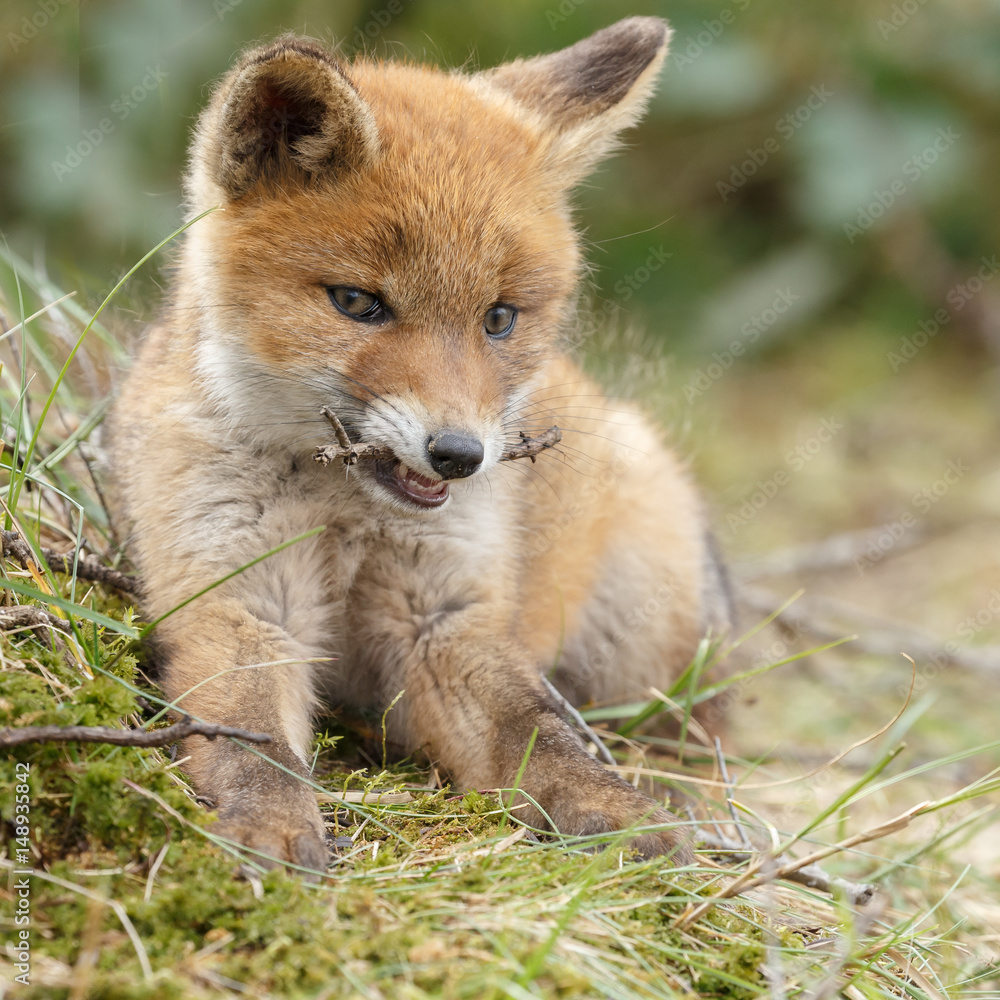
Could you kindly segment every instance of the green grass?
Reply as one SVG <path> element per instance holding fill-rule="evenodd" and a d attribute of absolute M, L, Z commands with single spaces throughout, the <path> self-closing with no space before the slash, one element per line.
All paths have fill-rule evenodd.
<path fill-rule="evenodd" d="M 700 995 L 724 997 L 984 997 L 1000 995 L 1000 980 L 987 945 L 1000 907 L 990 895 L 991 868 L 966 869 L 959 851 L 994 820 L 996 744 L 969 745 L 937 758 L 903 749 L 900 743 L 920 714 L 909 712 L 855 765 L 852 758 L 817 772 L 830 782 L 823 801 L 811 801 L 817 778 L 792 781 L 774 753 L 729 758 L 735 804 L 756 836 L 800 856 L 858 837 L 928 799 L 912 820 L 824 861 L 844 878 L 877 880 L 882 892 L 864 909 L 787 882 L 724 897 L 748 864 L 730 865 L 704 851 L 688 869 L 628 857 L 620 837 L 595 840 L 535 838 L 493 792 L 454 793 L 433 786 L 433 773 L 410 763 L 367 769 L 356 729 L 316 739 L 314 778 L 340 847 L 325 881 L 312 886 L 282 871 L 263 872 L 235 845 L 223 844 L 169 752 L 82 744 L 31 744 L 11 750 L 0 763 L 0 814 L 12 817 L 19 763 L 30 764 L 31 986 L 18 986 L 13 952 L 0 950 L 0 981 L 13 985 L 11 997 L 124 998 L 265 996 L 284 997 L 654 998 Z M 81 538 L 110 561 L 122 558 L 91 475 L 91 436 L 104 411 L 102 371 L 123 358 L 115 335 L 70 298 L 27 323 L 6 341 L 2 376 L 5 527 L 16 526 L 30 543 L 68 549 Z M 0 725 L 142 725 L 159 717 L 163 697 L 145 673 L 136 636 L 145 626 L 118 595 L 48 571 L 38 578 L 9 560 L 4 567 L 5 604 L 38 604 L 66 619 L 62 648 L 51 648 L 46 631 L 9 630 L 0 644 Z M 639 774 L 661 792 L 681 790 L 698 824 L 735 835 L 710 752 L 689 713 L 713 689 L 700 679 L 712 651 L 706 644 L 688 673 L 665 693 L 682 712 L 683 765 L 677 742 L 646 733 L 665 709 L 661 699 L 629 708 L 630 718 L 606 739 L 627 774 Z M 10 327 L 64 294 L 30 269 L 3 264 L 0 307 Z M 4 828 L 0 893 L 14 905 L 18 841 L 9 821 Z M 927 776 L 962 769 L 965 779 L 939 788 Z M 0 912 L 4 943 L 14 941 L 13 906 Z M 727 683 L 755 683 L 768 671 L 754 667 Z M 796 655 L 778 657 L 777 675 L 797 669 Z M 778 809 L 775 789 L 791 799 Z"/>

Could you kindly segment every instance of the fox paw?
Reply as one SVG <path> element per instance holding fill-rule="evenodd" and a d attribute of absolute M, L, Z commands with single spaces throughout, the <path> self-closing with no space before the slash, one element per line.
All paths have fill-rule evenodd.
<path fill-rule="evenodd" d="M 307 879 L 317 880 L 326 868 L 329 856 L 325 841 L 323 823 L 317 807 L 312 805 L 313 816 L 303 809 L 275 811 L 274 806 L 257 811 L 250 802 L 220 809 L 218 823 L 211 832 L 241 843 L 251 851 L 253 862 L 269 869 L 283 863 L 309 870 L 301 874 Z"/>
<path fill-rule="evenodd" d="M 635 833 L 624 841 L 624 845 L 644 858 L 668 856 L 672 863 L 679 866 L 692 863 L 694 859 L 690 846 L 691 837 L 672 815 L 660 805 L 617 776 L 605 771 L 590 775 L 590 781 L 576 785 L 570 794 L 564 788 L 555 801 L 548 803 L 547 811 L 556 829 L 563 835 L 591 836 L 635 829 Z"/>
<path fill-rule="evenodd" d="M 623 814 L 620 810 L 591 810 L 580 813 L 572 824 L 572 829 L 561 826 L 559 831 L 580 836 L 589 836 L 613 833 L 635 827 L 642 830 L 624 841 L 624 846 L 646 859 L 663 855 L 679 866 L 691 863 L 694 859 L 689 846 L 689 837 L 676 827 L 677 819 L 661 808 L 655 808 L 651 800 L 646 811 L 630 810 Z M 644 828 L 661 826 L 666 828 L 653 830 Z"/>

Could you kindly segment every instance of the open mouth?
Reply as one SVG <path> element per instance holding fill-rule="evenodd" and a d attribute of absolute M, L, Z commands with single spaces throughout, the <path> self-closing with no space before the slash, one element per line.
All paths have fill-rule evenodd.
<path fill-rule="evenodd" d="M 447 501 L 449 494 L 448 482 L 442 479 L 434 480 L 420 474 L 409 468 L 398 459 L 388 459 L 378 458 L 375 462 L 375 475 L 379 482 L 403 499 L 417 506 L 428 507 L 439 507 Z"/>

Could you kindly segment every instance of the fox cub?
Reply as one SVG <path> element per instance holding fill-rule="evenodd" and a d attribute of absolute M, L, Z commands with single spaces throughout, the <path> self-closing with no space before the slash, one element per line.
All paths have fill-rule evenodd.
<path fill-rule="evenodd" d="M 568 195 L 642 113 L 667 50 L 668 27 L 656 18 L 623 20 L 562 51 L 469 74 L 363 58 L 347 64 L 313 42 L 289 36 L 246 53 L 220 83 L 197 125 L 186 184 L 190 215 L 219 206 L 184 234 L 169 304 L 144 344 L 112 417 L 112 460 L 120 506 L 152 617 L 161 615 L 248 562 L 311 529 L 325 526 L 190 602 L 159 625 L 166 692 L 179 708 L 202 719 L 272 734 L 264 758 L 231 741 L 188 740 L 186 770 L 220 815 L 218 830 L 274 860 L 322 870 L 327 860 L 323 820 L 307 783 L 312 716 L 319 702 L 382 712 L 402 692 L 387 718 L 390 742 L 438 762 L 457 786 L 511 789 L 534 736 L 520 784 L 519 817 L 575 836 L 637 827 L 631 844 L 644 855 L 687 851 L 662 807 L 594 760 L 549 693 L 544 674 L 574 703 L 639 700 L 678 676 L 706 630 L 725 627 L 727 602 L 699 497 L 685 469 L 637 410 L 602 395 L 559 346 L 573 321 L 582 261 Z M 352 441 L 378 446 L 350 468 L 324 468 L 312 456 L 335 437 L 323 408 L 333 411 Z M 529 461 L 499 461 L 512 446 L 557 425 L 563 443 Z"/>

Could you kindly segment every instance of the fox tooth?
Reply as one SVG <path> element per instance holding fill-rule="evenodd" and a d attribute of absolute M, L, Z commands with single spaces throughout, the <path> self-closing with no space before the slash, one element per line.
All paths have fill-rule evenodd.
<path fill-rule="evenodd" d="M 408 466 L 404 462 L 400 461 L 397 471 L 397 475 L 401 478 L 406 478 L 409 471 Z"/>

